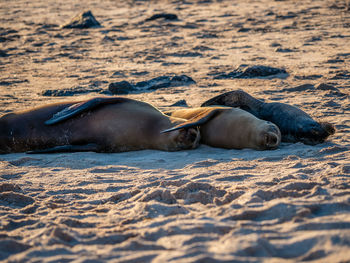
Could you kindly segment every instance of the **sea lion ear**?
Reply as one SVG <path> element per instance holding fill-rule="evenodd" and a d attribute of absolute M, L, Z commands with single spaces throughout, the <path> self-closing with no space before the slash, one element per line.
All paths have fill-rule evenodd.
<path fill-rule="evenodd" d="M 206 123 L 210 120 L 214 118 L 220 113 L 228 109 L 210 109 L 210 110 L 202 112 L 183 123 L 173 127 L 172 128 L 161 131 L 161 133 L 165 133 L 181 129 L 188 129 L 193 127 L 197 127 L 202 125 Z"/>

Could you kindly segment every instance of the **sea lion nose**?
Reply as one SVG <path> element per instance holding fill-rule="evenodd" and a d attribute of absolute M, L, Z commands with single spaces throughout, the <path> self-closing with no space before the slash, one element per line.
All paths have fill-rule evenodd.
<path fill-rule="evenodd" d="M 280 132 L 277 126 L 270 122 L 268 123 L 270 124 L 264 136 L 265 145 L 266 149 L 273 149 L 277 148 L 281 140 L 281 137 Z"/>
<path fill-rule="evenodd" d="M 279 143 L 278 135 L 274 133 L 267 133 L 265 136 L 265 144 L 267 148 L 267 149 L 271 149 L 278 148 L 276 147 L 280 144 Z"/>
<path fill-rule="evenodd" d="M 271 145 L 275 145 L 277 142 L 277 137 L 273 134 L 272 136 L 270 133 L 268 144 Z"/>

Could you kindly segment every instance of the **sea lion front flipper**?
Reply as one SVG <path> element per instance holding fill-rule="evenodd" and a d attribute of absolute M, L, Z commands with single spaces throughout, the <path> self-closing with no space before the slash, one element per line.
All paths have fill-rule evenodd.
<path fill-rule="evenodd" d="M 186 129 L 198 126 L 200 126 L 206 123 L 210 120 L 217 116 L 220 113 L 226 110 L 229 110 L 229 108 L 225 109 L 212 109 L 200 113 L 194 117 L 183 123 L 169 129 L 168 129 L 161 131 L 161 133 L 165 133 L 181 129 Z"/>
<path fill-rule="evenodd" d="M 94 98 L 87 101 L 76 103 L 54 114 L 51 119 L 45 121 L 46 126 L 47 125 L 52 125 L 66 120 L 70 118 L 74 117 L 83 112 L 90 110 L 92 110 L 100 106 L 111 104 L 121 103 L 129 101 L 129 99 L 117 97 L 107 98 L 99 97 L 101 98 Z"/>
<path fill-rule="evenodd" d="M 50 148 L 39 150 L 29 151 L 25 153 L 29 154 L 39 154 L 54 153 L 73 152 L 86 152 L 90 151 L 94 152 L 98 152 L 100 148 L 99 145 L 91 143 L 92 144 L 80 145 L 67 145 L 57 146 Z"/>

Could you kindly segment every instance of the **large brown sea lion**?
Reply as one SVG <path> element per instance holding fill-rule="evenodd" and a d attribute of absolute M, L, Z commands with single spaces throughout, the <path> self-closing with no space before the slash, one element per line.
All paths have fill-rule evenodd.
<path fill-rule="evenodd" d="M 113 97 L 102 97 L 80 102 L 70 102 L 53 104 L 26 111 L 8 114 L 0 118 L 0 153 L 33 151 L 32 153 L 67 152 L 82 151 L 109 152 L 119 152 L 146 149 L 154 149 L 168 151 L 195 148 L 198 144 L 200 135 L 195 121 L 189 121 L 165 115 L 151 105 L 143 102 L 125 98 Z M 172 132 L 162 133 L 160 132 L 175 126 L 180 128 Z"/>
<path fill-rule="evenodd" d="M 311 118 L 308 114 L 296 107 L 288 104 L 273 102 L 275 103 L 266 103 L 253 97 L 247 93 L 241 90 L 237 90 L 229 92 L 217 96 L 203 103 L 202 107 L 213 105 L 223 105 L 233 107 L 238 107 L 249 112 L 258 118 L 275 123 L 279 128 L 282 135 L 282 141 L 287 142 L 304 142 L 302 143 L 313 145 L 324 142 L 329 136 L 335 133 L 334 125 L 327 122 L 318 122 Z"/>
<path fill-rule="evenodd" d="M 200 108 L 184 109 L 165 112 L 168 116 L 191 120 L 192 119 L 201 119 L 202 121 L 200 126 L 201 138 L 201 142 L 210 146 L 231 149 L 237 149 L 250 148 L 260 150 L 274 149 L 277 148 L 281 140 L 281 135 L 277 126 L 270 122 L 259 119 L 247 112 L 238 108 L 222 107 L 202 107 Z M 169 129 L 169 131 L 177 129 L 176 127 Z"/>

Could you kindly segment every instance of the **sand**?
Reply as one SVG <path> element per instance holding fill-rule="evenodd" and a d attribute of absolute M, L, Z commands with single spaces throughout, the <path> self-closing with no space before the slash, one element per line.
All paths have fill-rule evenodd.
<path fill-rule="evenodd" d="M 194 85 L 168 87 L 125 96 L 146 101 L 162 109 L 169 109 L 171 105 L 182 99 L 191 107 L 198 106 L 207 99 L 224 92 L 240 88 L 258 98 L 292 104 L 301 108 L 315 118 L 332 122 L 338 131 L 326 142 L 315 146 L 285 143 L 273 151 L 227 150 L 201 145 L 198 149 L 171 153 L 151 150 L 109 154 L 93 153 L 77 153 L 28 155 L 24 153 L 0 155 L 0 260 L 15 262 L 288 262 L 304 261 L 350 262 L 350 64 L 350 1 L 270 1 L 266 0 L 228 1 L 62 1 L 45 0 L 28 1 L 0 1 L 0 115 L 53 102 L 89 98 L 99 95 L 98 89 L 107 91 L 109 83 L 124 81 L 135 83 L 161 76 L 186 75 L 197 81 Z M 215 79 L 215 74 L 229 73 L 242 64 L 271 66 L 285 69 L 289 75 L 266 78 L 238 79 Z M 90 10 L 102 27 L 87 29 L 64 29 L 59 27 L 84 10 Z M 42 96 L 46 90 L 96 90 L 70 96 Z M 178 15 L 178 20 L 144 21 L 156 13 L 171 13 Z"/>

